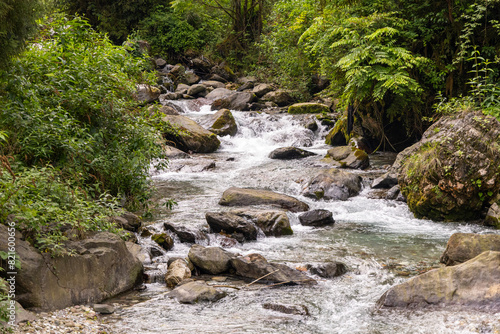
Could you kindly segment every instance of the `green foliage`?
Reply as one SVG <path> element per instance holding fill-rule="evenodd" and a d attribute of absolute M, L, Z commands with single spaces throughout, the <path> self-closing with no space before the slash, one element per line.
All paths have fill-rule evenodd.
<path fill-rule="evenodd" d="M 14 61 L 9 72 L 2 73 L 0 100 L 3 106 L 0 129 L 8 134 L 9 142 L 0 152 L 6 155 L 14 155 L 27 166 L 45 166 L 51 164 L 62 172 L 64 178 L 71 178 L 74 184 L 86 188 L 90 196 L 96 197 L 105 192 L 125 199 L 130 209 L 134 210 L 146 205 L 151 192 L 148 174 L 151 161 L 162 157 L 161 136 L 153 120 L 156 116 L 137 108 L 137 103 L 134 99 L 135 82 L 144 79 L 142 69 L 147 67 L 145 59 L 135 57 L 124 47 L 115 46 L 106 38 L 92 30 L 86 21 L 80 18 L 70 20 L 59 17 L 50 20 L 38 40 L 20 57 Z"/>
<path fill-rule="evenodd" d="M 25 0 L 21 1 L 13 0 L 0 0 L 0 68 L 6 68 L 11 56 L 20 52 L 24 47 L 27 41 L 37 29 L 36 19 L 39 17 L 42 9 L 38 0 Z"/>
<path fill-rule="evenodd" d="M 23 169 L 17 174 L 15 179 L 6 173 L 0 179 L 0 222 L 4 223 L 10 214 L 16 222 L 16 228 L 22 232 L 26 239 L 41 251 L 59 255 L 68 253 L 63 244 L 70 237 L 80 237 L 87 231 L 108 231 L 119 232 L 109 218 L 120 213 L 116 199 L 103 193 L 97 200 L 91 200 L 85 191 L 62 178 L 59 172 L 49 167 L 45 168 L 37 168 Z"/>
<path fill-rule="evenodd" d="M 199 19 L 186 20 L 180 13 L 174 12 L 172 8 L 162 6 L 158 6 L 150 13 L 148 17 L 141 21 L 137 33 L 140 38 L 147 40 L 151 45 L 154 54 L 166 55 L 172 59 L 188 50 L 199 50 L 210 41 L 210 37 L 214 37 L 208 35 L 207 28 L 203 21 Z"/>

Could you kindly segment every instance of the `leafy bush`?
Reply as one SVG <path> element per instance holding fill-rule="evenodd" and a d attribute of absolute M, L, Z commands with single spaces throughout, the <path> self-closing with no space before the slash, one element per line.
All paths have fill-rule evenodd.
<path fill-rule="evenodd" d="M 45 167 L 49 163 L 62 172 L 63 177 L 71 180 L 74 185 L 85 187 L 91 196 L 96 197 L 107 192 L 114 196 L 123 197 L 131 209 L 138 209 L 150 196 L 148 173 L 151 161 L 162 157 L 161 136 L 148 113 L 138 108 L 134 96 L 136 81 L 149 79 L 142 76 L 147 60 L 132 56 L 125 47 L 114 46 L 108 39 L 96 33 L 82 17 L 71 20 L 59 16 L 47 23 L 41 35 L 22 56 L 17 58 L 8 72 L 3 72 L 0 82 L 0 100 L 3 106 L 2 116 L 0 120 L 0 130 L 7 132 L 9 140 L 0 153 L 13 155 L 27 166 Z"/>

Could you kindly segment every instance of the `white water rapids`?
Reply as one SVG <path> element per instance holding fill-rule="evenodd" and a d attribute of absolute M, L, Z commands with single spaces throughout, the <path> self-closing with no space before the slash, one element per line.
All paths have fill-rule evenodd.
<path fill-rule="evenodd" d="M 284 114 L 273 115 L 251 112 L 233 112 L 239 128 L 236 137 L 221 137 L 221 148 L 216 153 L 195 155 L 189 159 L 172 160 L 168 171 L 152 176 L 163 198 L 174 198 L 179 204 L 170 212 L 166 212 L 156 221 L 159 227 L 164 220 L 200 229 L 206 224 L 204 212 L 228 210 L 217 204 L 224 190 L 232 186 L 262 188 L 291 195 L 309 204 L 312 209 L 320 208 L 330 210 L 336 222 L 334 226 L 322 228 L 305 227 L 299 224 L 296 213 L 288 213 L 294 234 L 286 237 L 261 237 L 256 241 L 237 245 L 228 250 L 245 254 L 258 252 L 269 260 L 287 264 L 293 267 L 334 260 L 345 263 L 350 271 L 342 276 L 332 279 L 319 279 L 319 285 L 309 287 L 297 286 L 231 291 L 228 296 L 218 302 L 184 305 L 163 296 L 169 291 L 162 283 L 149 283 L 147 291 L 131 293 L 112 301 L 120 304 L 118 311 L 106 320 L 124 333 L 298 333 L 500 333 L 499 314 L 459 310 L 378 310 L 375 303 L 388 288 L 409 279 L 388 269 L 391 265 L 408 269 L 436 265 L 449 237 L 455 232 L 499 233 L 480 226 L 469 224 L 442 223 L 415 219 L 404 203 L 386 200 L 368 198 L 371 191 L 367 185 L 360 195 L 345 201 L 313 201 L 300 195 L 302 184 L 326 165 L 320 161 L 328 149 L 324 142 L 325 131 L 321 129 L 315 132 L 306 129 L 300 119 Z M 319 154 L 305 159 L 288 161 L 268 159 L 268 154 L 277 147 L 297 146 Z M 304 305 L 309 309 L 310 316 L 287 315 L 263 308 L 262 303 L 274 303 Z M 375 170 L 380 169 L 389 155 L 378 154 L 371 156 L 373 169 L 366 171 L 352 171 L 369 180 Z M 173 249 L 155 263 L 169 257 L 186 256 L 190 245 L 176 243 Z M 196 120 L 211 112 L 207 106 L 198 111 L 189 111 L 184 115 Z M 213 162 L 216 167 L 203 171 L 201 167 Z M 212 240 L 212 246 L 218 246 L 217 241 Z"/>

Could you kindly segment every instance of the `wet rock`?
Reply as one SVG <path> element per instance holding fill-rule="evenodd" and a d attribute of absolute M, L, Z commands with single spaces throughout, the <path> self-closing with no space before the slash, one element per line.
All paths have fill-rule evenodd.
<path fill-rule="evenodd" d="M 133 288 L 141 280 L 143 268 L 142 263 L 129 252 L 124 241 L 119 236 L 106 232 L 101 232 L 82 240 L 68 242 L 66 246 L 75 253 L 70 256 L 51 257 L 48 253 L 42 254 L 19 236 L 16 236 L 16 253 L 19 257 L 21 264 L 21 268 L 16 276 L 16 299 L 25 307 L 35 311 L 50 310 L 63 308 L 74 304 L 98 302 Z M 0 238 L 0 251 L 8 251 L 7 238 Z M 0 223 L 0 235 L 8 235 L 7 227 Z"/>
<path fill-rule="evenodd" d="M 235 120 L 231 112 L 227 109 L 221 109 L 213 115 L 211 115 L 208 121 L 209 126 L 208 130 L 214 133 L 219 136 L 224 136 L 228 135 L 232 136 L 236 135 L 238 128 Z"/>
<path fill-rule="evenodd" d="M 362 178 L 358 175 L 353 174 L 337 169 L 329 169 L 321 172 L 310 180 L 305 186 L 302 191 L 302 195 L 315 199 L 336 200 L 346 200 L 350 197 L 358 195 L 361 190 L 361 185 Z"/>
<path fill-rule="evenodd" d="M 187 94 L 194 97 L 200 96 L 204 96 L 207 94 L 207 90 L 205 85 L 201 84 L 196 84 L 191 86 L 190 86 L 187 91 Z"/>
<path fill-rule="evenodd" d="M 326 136 L 325 139 L 325 143 L 329 145 L 336 146 L 343 146 L 347 144 L 346 137 L 342 131 L 340 126 L 334 126 Z"/>
<path fill-rule="evenodd" d="M 165 280 L 167 287 L 172 288 L 179 284 L 182 280 L 187 279 L 191 277 L 191 271 L 188 266 L 188 265 L 184 259 L 177 259 L 171 263 L 168 267 L 168 271 L 165 275 Z"/>
<path fill-rule="evenodd" d="M 247 240 L 257 240 L 257 230 L 254 223 L 248 218 L 244 217 L 228 212 L 206 212 L 206 219 L 209 225 L 210 225 L 211 231 L 217 233 L 222 232 L 229 235 L 233 237 L 240 242 Z"/>
<path fill-rule="evenodd" d="M 270 282 L 288 284 L 316 284 L 315 280 L 309 277 L 302 272 L 291 268 L 282 264 L 270 263 L 262 256 L 258 254 L 251 254 L 246 256 L 241 256 L 231 259 L 231 265 L 235 270 L 236 275 L 248 278 L 255 279 L 262 278 L 261 282 Z"/>
<path fill-rule="evenodd" d="M 289 105 L 288 112 L 290 114 L 297 114 L 318 113 L 328 113 L 330 110 L 328 106 L 321 103 L 308 102 L 304 103 L 297 103 L 290 106 Z"/>
<path fill-rule="evenodd" d="M 388 172 L 374 180 L 371 185 L 371 188 L 375 189 L 379 189 L 383 188 L 388 189 L 393 187 L 397 185 L 398 184 L 397 175 L 397 174 Z"/>
<path fill-rule="evenodd" d="M 185 80 L 188 85 L 193 85 L 200 81 L 200 77 L 195 74 L 194 72 L 188 71 L 189 72 L 185 72 L 184 77 Z M 192 94 L 187 93 L 190 95 Z"/>
<path fill-rule="evenodd" d="M 330 262 L 319 264 L 310 264 L 305 267 L 312 273 L 319 276 L 323 278 L 332 278 L 340 276 L 347 272 L 347 267 L 344 263 L 333 261 L 335 262 Z"/>
<path fill-rule="evenodd" d="M 283 90 L 275 90 L 277 91 L 273 91 L 269 92 L 262 97 L 262 100 L 267 101 L 269 101 L 275 103 L 279 106 L 285 106 L 290 104 L 293 103 L 293 99 L 287 91 Z"/>
<path fill-rule="evenodd" d="M 93 308 L 95 312 L 102 314 L 111 314 L 115 312 L 115 310 L 114 306 L 107 304 L 94 304 Z"/>
<path fill-rule="evenodd" d="M 388 290 L 379 300 L 378 305 L 383 307 L 424 308 L 431 305 L 435 306 L 446 307 L 458 305 L 471 308 L 496 312 L 500 312 L 500 291 L 499 287 L 500 267 L 500 252 L 488 251 L 460 265 L 436 269 L 415 277 Z"/>
<path fill-rule="evenodd" d="M 385 199 L 392 200 L 394 200 L 402 202 L 406 202 L 406 200 L 402 194 L 401 193 L 399 185 L 396 185 L 387 191 Z"/>
<path fill-rule="evenodd" d="M 164 233 L 159 233 L 157 234 L 153 234 L 151 238 L 151 239 L 164 249 L 168 251 L 168 250 L 172 249 L 174 245 L 174 241 L 173 240 L 168 234 Z"/>
<path fill-rule="evenodd" d="M 165 157 L 169 158 L 170 159 L 185 159 L 190 157 L 189 154 L 186 153 L 176 148 L 171 146 L 165 145 L 164 147 L 164 151 Z"/>
<path fill-rule="evenodd" d="M 500 207 L 497 202 L 492 204 L 488 210 L 485 220 L 485 224 L 492 226 L 493 226 L 500 229 Z"/>
<path fill-rule="evenodd" d="M 318 130 L 318 125 L 316 121 L 317 120 L 312 119 L 308 119 L 306 125 L 305 123 L 304 127 L 312 131 L 314 131 Z"/>
<path fill-rule="evenodd" d="M 220 205 L 227 206 L 238 206 L 261 205 L 270 205 L 277 206 L 295 212 L 307 211 L 309 209 L 308 205 L 290 196 L 285 195 L 266 190 L 241 188 L 231 187 L 224 192 L 219 202 Z"/>
<path fill-rule="evenodd" d="M 500 145 L 498 145 L 500 134 L 500 123 L 496 118 L 484 115 L 480 112 L 465 112 L 461 114 L 443 117 L 426 130 L 421 141 L 399 153 L 392 168 L 398 175 L 398 180 L 409 207 L 416 217 L 445 221 L 468 221 L 480 218 L 484 204 L 500 192 L 500 174 L 497 169 L 500 164 Z"/>
<path fill-rule="evenodd" d="M 199 268 L 204 272 L 215 275 L 225 272 L 229 269 L 230 261 L 233 256 L 234 255 L 219 247 L 204 247 L 200 245 L 193 245 L 190 249 L 188 255 L 189 259 L 195 266 Z"/>
<path fill-rule="evenodd" d="M 236 209 L 229 212 L 241 217 L 248 219 L 262 230 L 266 236 L 276 236 L 289 235 L 293 234 L 288 217 L 286 213 L 282 211 L 268 210 L 260 210 L 244 208 L 245 209 Z"/>
<path fill-rule="evenodd" d="M 261 305 L 265 309 L 276 311 L 281 313 L 299 315 L 306 316 L 310 316 L 308 308 L 304 305 L 290 305 L 271 303 L 265 303 Z"/>
<path fill-rule="evenodd" d="M 205 240 L 207 236 L 203 233 L 199 231 L 195 231 L 184 226 L 168 222 L 164 222 L 164 228 L 167 230 L 172 232 L 176 234 L 180 241 L 184 243 L 195 243 L 198 241 Z"/>
<path fill-rule="evenodd" d="M 308 211 L 299 215 L 298 217 L 301 224 L 307 226 L 322 227 L 320 226 L 333 225 L 335 222 L 331 212 L 327 210 L 319 209 L 315 209 L 317 210 Z"/>
<path fill-rule="evenodd" d="M 177 147 L 184 151 L 192 151 L 198 153 L 210 153 L 215 151 L 219 147 L 220 143 L 216 135 L 204 129 L 194 121 L 184 116 L 168 115 L 163 118 L 164 122 L 168 122 L 180 130 L 176 135 L 168 134 L 164 134 L 165 138 L 175 143 Z"/>
<path fill-rule="evenodd" d="M 274 90 L 273 86 L 269 84 L 267 84 L 263 83 L 265 84 L 260 84 L 254 87 L 252 91 L 253 95 L 254 94 L 259 98 L 270 92 Z"/>
<path fill-rule="evenodd" d="M 316 155 L 315 153 L 294 147 L 282 147 L 284 148 L 280 148 L 276 149 L 269 154 L 269 158 L 274 159 L 288 160 L 304 158 L 310 156 Z"/>
<path fill-rule="evenodd" d="M 340 167 L 346 168 L 361 169 L 365 169 L 369 167 L 369 157 L 366 152 L 362 150 L 352 146 L 340 146 L 328 150 L 326 158 L 330 158 L 340 163 Z"/>
<path fill-rule="evenodd" d="M 467 261 L 486 251 L 500 251 L 500 235 L 494 234 L 484 234 L 462 233 L 454 233 L 448 241 L 446 249 L 440 258 L 440 262 L 446 264 L 447 266 L 459 264 Z"/>
<path fill-rule="evenodd" d="M 211 108 L 212 110 L 227 109 L 233 110 L 244 111 L 249 110 L 249 104 L 253 102 L 257 98 L 254 94 L 247 92 L 238 92 L 232 91 L 232 93 L 221 98 L 215 100 L 212 104 Z"/>
<path fill-rule="evenodd" d="M 208 93 L 205 97 L 208 99 L 213 101 L 221 99 L 234 93 L 235 92 L 225 88 L 217 88 L 212 91 L 213 92 Z"/>
<path fill-rule="evenodd" d="M 214 302 L 226 296 L 224 292 L 219 291 L 202 281 L 194 281 L 181 285 L 177 287 L 166 295 L 167 297 L 175 299 L 180 303 L 191 304 L 206 301 Z"/>
<path fill-rule="evenodd" d="M 140 102 L 142 102 L 146 104 L 154 101 L 157 100 L 161 93 L 160 89 L 157 88 L 146 84 L 139 84 L 138 86 L 137 84 L 136 99 Z"/>

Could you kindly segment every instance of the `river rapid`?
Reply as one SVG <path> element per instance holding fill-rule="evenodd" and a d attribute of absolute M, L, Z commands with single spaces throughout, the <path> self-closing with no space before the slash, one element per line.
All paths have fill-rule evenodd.
<path fill-rule="evenodd" d="M 292 267 L 335 260 L 347 264 L 348 272 L 342 276 L 331 279 L 319 279 L 316 286 L 284 286 L 277 288 L 267 288 L 256 285 L 250 289 L 228 290 L 228 296 L 215 303 L 185 305 L 164 297 L 168 290 L 163 283 L 148 283 L 146 291 L 129 293 L 109 301 L 118 304 L 117 312 L 104 320 L 123 333 L 401 333 L 500 333 L 500 315 L 463 310 L 379 310 L 376 306 L 377 301 L 386 290 L 420 271 L 439 266 L 438 261 L 449 237 L 455 232 L 499 233 L 484 227 L 465 223 L 444 223 L 415 219 L 405 203 L 382 199 L 373 199 L 369 183 L 395 158 L 394 154 L 378 153 L 371 156 L 371 168 L 365 171 L 350 171 L 363 177 L 365 186 L 361 194 L 346 201 L 314 201 L 299 194 L 304 182 L 328 165 L 321 161 L 329 147 L 323 143 L 326 130 L 322 128 L 314 132 L 305 128 L 302 120 L 291 115 L 233 111 L 238 127 L 238 134 L 233 137 L 220 137 L 221 145 L 217 153 L 192 155 L 191 158 L 171 160 L 168 169 L 162 172 L 152 171 L 152 177 L 159 191 L 158 203 L 172 197 L 178 204 L 173 210 L 160 213 L 151 227 L 161 231 L 164 220 L 198 229 L 206 229 L 205 212 L 229 210 L 217 204 L 222 194 L 229 187 L 250 187 L 271 190 L 293 196 L 307 203 L 313 209 L 326 209 L 331 211 L 336 222 L 333 226 L 321 228 L 301 226 L 295 213 L 288 213 L 294 234 L 283 237 L 259 237 L 257 241 L 226 247 L 229 251 L 243 254 L 260 253 L 270 261 L 285 263 Z M 272 150 L 287 146 L 298 146 L 319 155 L 297 160 L 272 160 L 267 157 Z M 174 248 L 145 266 L 151 270 L 163 267 L 169 257 L 186 257 L 190 246 L 176 241 Z M 305 305 L 311 316 L 289 315 L 262 308 L 262 303 Z M 198 110 L 186 110 L 184 115 L 199 121 L 212 112 L 207 104 Z M 209 246 L 221 246 L 220 240 L 212 235 Z M 141 243 L 151 242 L 145 238 L 140 238 Z"/>

